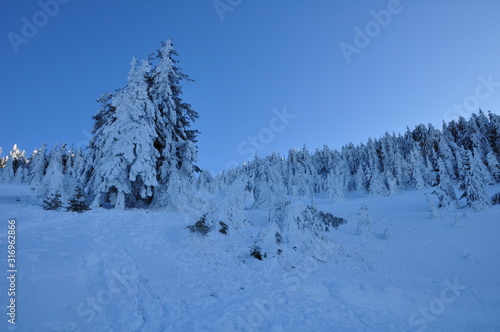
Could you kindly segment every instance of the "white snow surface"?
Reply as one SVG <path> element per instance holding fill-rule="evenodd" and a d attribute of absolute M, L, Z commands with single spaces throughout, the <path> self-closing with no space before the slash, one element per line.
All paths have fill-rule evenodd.
<path fill-rule="evenodd" d="M 229 223 L 228 235 L 219 234 L 217 223 L 207 236 L 188 232 L 186 226 L 194 224 L 201 215 L 173 213 L 162 210 L 114 210 L 96 209 L 80 214 L 61 211 L 46 211 L 38 206 L 29 185 L 0 185 L 0 246 L 4 254 L 0 292 L 2 311 L 1 331 L 284 331 L 500 331 L 500 205 L 476 212 L 469 208 L 444 210 L 442 219 L 431 219 L 426 195 L 433 189 L 403 192 L 386 198 L 351 193 L 338 203 L 325 196 L 316 196 L 317 209 L 348 219 L 347 224 L 331 230 L 320 239 L 310 231 L 292 228 L 281 229 L 276 222 L 269 223 L 267 209 L 244 210 L 246 222 L 236 225 Z M 17 221 L 17 312 L 15 325 L 7 323 L 7 221 L 13 218 Z M 371 234 L 358 233 L 357 212 L 367 205 Z M 256 243 L 268 255 L 262 261 L 250 256 L 250 247 Z M 284 238 L 281 244 L 276 243 L 275 234 L 278 230 Z M 498 185 L 488 188 L 490 194 L 500 192 Z"/>

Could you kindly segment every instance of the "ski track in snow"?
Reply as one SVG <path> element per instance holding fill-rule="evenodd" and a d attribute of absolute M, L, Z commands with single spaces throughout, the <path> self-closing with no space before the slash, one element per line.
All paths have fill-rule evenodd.
<path fill-rule="evenodd" d="M 0 205 L 5 235 L 8 218 L 16 218 L 18 225 L 18 324 L 12 327 L 4 316 L 0 330 L 11 331 L 368 331 L 500 331 L 500 265 L 498 236 L 500 232 L 500 207 L 496 206 L 479 213 L 468 210 L 449 210 L 441 221 L 430 219 L 424 191 L 406 192 L 393 197 L 355 197 L 336 205 L 318 197 L 318 208 L 348 218 L 348 223 L 325 234 L 322 241 L 311 234 L 284 234 L 284 243 L 278 244 L 262 229 L 267 229 L 267 211 L 247 211 L 248 224 L 236 229 L 230 227 L 227 236 L 214 230 L 206 237 L 189 233 L 186 226 L 195 222 L 194 217 L 157 210 L 137 210 L 121 211 L 95 210 L 80 214 L 46 211 L 35 205 L 28 186 L 1 186 Z M 368 205 L 373 236 L 357 233 L 356 214 L 362 205 Z M 256 241 L 268 255 L 260 262 L 249 255 L 249 248 Z M 458 284 L 461 288 L 454 293 L 445 289 L 450 284 Z M 0 291 L 2 303 L 7 303 L 6 290 Z M 0 245 L 5 248 L 6 236 L 1 236 Z M 7 290 L 7 281 L 2 280 L 0 288 Z M 490 189 L 498 193 L 500 185 Z"/>

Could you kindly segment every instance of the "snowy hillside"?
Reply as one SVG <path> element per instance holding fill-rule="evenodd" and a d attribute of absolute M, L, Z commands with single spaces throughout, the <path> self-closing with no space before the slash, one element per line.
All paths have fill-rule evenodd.
<path fill-rule="evenodd" d="M 316 209 L 347 219 L 347 223 L 327 232 L 308 228 L 302 229 L 288 216 L 281 217 L 267 209 L 244 210 L 245 223 L 228 223 L 227 234 L 220 233 L 220 224 L 214 223 L 209 234 L 191 233 L 186 227 L 194 224 L 202 214 L 195 211 L 181 214 L 158 209 L 109 210 L 98 208 L 82 214 L 42 210 L 28 185 L 0 185 L 0 206 L 3 234 L 7 234 L 7 220 L 14 217 L 17 227 L 17 325 L 8 324 L 5 306 L 0 331 L 291 331 L 500 331 L 500 309 L 499 204 L 478 212 L 470 208 L 442 210 L 442 219 L 432 219 L 426 197 L 433 189 L 401 192 L 394 196 L 380 197 L 348 193 L 344 201 L 336 204 L 324 195 L 316 195 Z M 0 303 L 7 303 L 8 279 L 2 277 Z M 253 245 L 261 247 L 262 261 L 249 254 Z M 291 211 L 302 211 L 304 207 L 292 197 Z M 487 187 L 490 195 L 500 191 L 500 185 Z M 1 236 L 0 246 L 6 249 L 6 236 Z"/>

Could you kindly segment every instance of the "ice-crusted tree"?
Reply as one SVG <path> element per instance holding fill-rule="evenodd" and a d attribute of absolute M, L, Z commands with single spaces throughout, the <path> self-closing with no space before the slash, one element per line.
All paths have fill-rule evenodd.
<path fill-rule="evenodd" d="M 327 193 L 330 198 L 336 203 L 340 202 L 344 200 L 344 184 L 346 175 L 340 167 L 334 167 L 327 175 L 326 183 Z"/>
<path fill-rule="evenodd" d="M 420 190 L 425 188 L 426 186 L 424 179 L 423 173 L 424 163 L 421 156 L 420 148 L 416 144 L 413 149 L 410 153 L 410 162 L 411 176 L 413 184 L 415 189 Z"/>
<path fill-rule="evenodd" d="M 25 155 L 25 151 L 18 148 L 16 143 L 11 150 L 8 157 L 6 157 L 4 166 L 0 174 L 2 182 L 7 183 L 13 183 L 20 184 L 24 182 L 28 175 L 28 161 Z"/>
<path fill-rule="evenodd" d="M 296 149 L 289 150 L 288 161 L 287 188 L 289 194 L 311 198 L 315 191 L 316 177 L 316 172 L 309 153 L 305 145 L 304 145 L 302 150 Z"/>
<path fill-rule="evenodd" d="M 253 195 L 249 186 L 249 177 L 244 173 L 237 176 L 232 183 L 228 185 L 224 192 L 224 196 L 221 201 L 219 208 L 216 212 L 217 217 L 225 221 L 229 221 L 233 227 L 238 227 L 243 221 L 244 217 L 243 213 L 245 209 L 253 204 Z"/>
<path fill-rule="evenodd" d="M 476 210 L 480 210 L 485 207 L 491 205 L 491 201 L 486 191 L 485 185 L 484 174 L 481 174 L 481 169 L 478 164 L 478 159 L 474 158 L 470 150 L 463 150 L 462 154 L 463 166 L 462 165 L 464 177 L 459 189 L 463 192 L 460 199 L 465 199 L 467 206 L 470 206 Z"/>
<path fill-rule="evenodd" d="M 278 165 L 277 163 L 280 158 L 277 154 L 274 154 L 269 157 L 261 159 L 256 158 L 254 161 L 255 165 L 254 186 L 253 191 L 255 200 L 253 206 L 255 208 L 269 208 L 273 207 L 277 204 L 286 199 L 287 191 L 286 187 L 284 183 L 283 176 L 279 171 Z"/>
<path fill-rule="evenodd" d="M 68 199 L 68 205 L 66 208 L 67 211 L 71 211 L 81 213 L 90 210 L 90 207 L 86 204 L 83 192 L 81 188 L 77 186 L 74 193 L 72 197 Z"/>
<path fill-rule="evenodd" d="M 155 205 L 160 206 L 174 205 L 170 199 L 173 195 L 181 195 L 188 198 L 191 194 L 185 185 L 177 186 L 177 182 L 185 183 L 193 181 L 193 173 L 199 171 L 195 163 L 197 159 L 196 139 L 199 131 L 191 129 L 191 124 L 200 116 L 190 105 L 182 100 L 182 82 L 190 80 L 177 65 L 176 52 L 170 39 L 168 39 L 157 53 L 158 63 L 152 72 L 149 79 L 149 93 L 155 110 L 156 130 L 157 134 L 154 144 L 159 153 L 157 163 L 160 195 L 155 196 Z"/>
<path fill-rule="evenodd" d="M 496 182 L 500 182 L 500 162 L 499 162 L 497 157 L 493 151 L 490 151 L 486 156 L 486 163 L 489 171 L 492 177 Z"/>
<path fill-rule="evenodd" d="M 432 194 L 436 195 L 439 201 L 439 208 L 446 207 L 457 207 L 457 198 L 454 187 L 448 172 L 444 161 L 440 157 L 437 162 L 436 175 L 436 179 L 433 185 L 434 189 L 435 188 Z"/>
<path fill-rule="evenodd" d="M 64 152 L 65 154 L 64 143 L 60 146 L 56 143 L 53 148 L 49 155 L 48 161 L 48 165 L 45 172 L 44 176 L 40 184 L 37 189 L 37 195 L 42 199 L 46 197 L 52 196 L 59 194 L 64 200 L 67 199 L 69 193 L 68 192 L 67 183 L 64 172 Z"/>
<path fill-rule="evenodd" d="M 6 160 L 4 157 L 1 157 L 3 150 L 0 146 L 0 181 L 1 179 L 2 169 L 4 168 Z"/>
<path fill-rule="evenodd" d="M 148 85 L 146 78 L 150 71 L 150 64 L 145 60 L 140 66 L 133 57 L 126 87 L 114 94 L 105 96 L 101 101 L 105 104 L 95 117 L 96 123 L 93 131 L 94 135 L 90 143 L 90 161 L 87 182 L 87 190 L 95 195 L 93 206 L 102 206 L 108 204 L 112 207 L 120 209 L 137 206 L 139 201 L 149 203 L 153 197 L 155 187 L 158 185 L 156 168 L 159 153 L 154 144 L 157 136 L 155 118 L 155 108 L 148 96 Z"/>
<path fill-rule="evenodd" d="M 190 129 L 191 122 L 199 116 L 191 107 L 181 99 L 182 91 L 181 82 L 188 79 L 176 65 L 176 53 L 169 39 L 158 52 L 158 63 L 151 68 L 152 64 L 144 59 L 139 66 L 134 58 L 129 74 L 127 86 L 114 93 L 105 94 L 97 100 L 103 105 L 94 117 L 95 121 L 92 139 L 89 146 L 89 156 L 85 168 L 85 186 L 86 192 L 95 196 L 93 206 L 105 205 L 115 208 L 157 206 L 171 206 L 175 208 L 183 204 L 187 204 L 193 193 L 194 181 L 193 172 L 199 170 L 194 164 L 197 151 L 195 144 L 198 131 Z"/>
<path fill-rule="evenodd" d="M 358 234 L 362 234 L 370 238 L 374 238 L 374 236 L 371 229 L 371 224 L 370 217 L 368 212 L 368 208 L 365 204 L 364 206 L 362 206 L 358 212 L 357 217 L 357 230 Z"/>
<path fill-rule="evenodd" d="M 41 184 L 47 167 L 46 145 L 44 143 L 40 148 L 34 151 L 31 158 L 30 163 L 29 182 L 31 186 L 36 186 Z"/>

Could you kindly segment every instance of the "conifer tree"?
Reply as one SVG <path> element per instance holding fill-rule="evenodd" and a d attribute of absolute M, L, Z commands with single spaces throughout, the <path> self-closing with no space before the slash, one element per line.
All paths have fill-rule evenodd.
<path fill-rule="evenodd" d="M 66 199 L 68 195 L 68 191 L 66 178 L 64 172 L 64 144 L 60 146 L 56 143 L 53 148 L 49 155 L 47 167 L 43 178 L 40 184 L 37 189 L 37 196 L 41 198 L 52 196 L 58 194 L 64 199 Z"/>
<path fill-rule="evenodd" d="M 62 206 L 61 195 L 58 191 L 56 192 L 48 195 L 43 201 L 42 208 L 46 210 L 57 210 L 61 208 Z"/>
<path fill-rule="evenodd" d="M 149 63 L 145 61 L 139 66 L 134 57 L 131 64 L 127 86 L 116 93 L 102 98 L 105 104 L 95 118 L 94 136 L 90 144 L 90 156 L 91 162 L 87 170 L 87 187 L 95 196 L 94 205 L 99 206 L 109 204 L 115 208 L 122 209 L 126 207 L 134 207 L 138 201 L 152 199 L 154 188 L 157 184 L 157 177 L 156 165 L 159 154 L 153 145 L 156 137 L 155 120 L 155 110 L 149 98 L 146 77 L 150 71 Z"/>
<path fill-rule="evenodd" d="M 460 187 L 462 194 L 460 199 L 466 199 L 466 204 L 476 210 L 480 210 L 486 206 L 491 205 L 491 201 L 486 191 L 484 180 L 479 167 L 477 164 L 477 158 L 474 158 L 470 150 L 463 150 L 462 154 L 463 164 L 463 171 L 464 177 Z"/>
<path fill-rule="evenodd" d="M 83 193 L 82 189 L 79 186 L 75 188 L 75 191 L 72 197 L 68 200 L 68 204 L 69 204 L 66 208 L 67 211 L 82 213 L 86 211 L 90 210 L 90 207 L 86 204 Z"/>
<path fill-rule="evenodd" d="M 40 148 L 34 151 L 31 158 L 30 165 L 29 181 L 30 185 L 34 186 L 41 185 L 47 166 L 46 146 L 44 143 Z"/>
<path fill-rule="evenodd" d="M 158 64 L 152 72 L 149 80 L 150 84 L 149 93 L 156 112 L 155 120 L 157 134 L 154 144 L 160 154 L 157 160 L 158 176 L 161 194 L 155 197 L 155 205 L 160 206 L 174 205 L 170 198 L 180 194 L 187 198 L 192 194 L 185 190 L 191 186 L 176 184 L 181 183 L 187 184 L 194 180 L 192 175 L 200 170 L 195 164 L 197 157 L 196 139 L 199 131 L 191 129 L 191 125 L 199 116 L 197 112 L 192 109 L 191 105 L 182 100 L 182 88 L 181 83 L 190 79 L 178 68 L 176 58 L 177 54 L 170 39 L 157 51 Z"/>
<path fill-rule="evenodd" d="M 432 194 L 436 195 L 439 201 L 439 208 L 446 207 L 456 207 L 457 203 L 457 197 L 450 178 L 443 160 L 440 157 L 437 162 L 436 175 L 436 179 L 434 185 L 433 183 L 434 190 Z"/>

